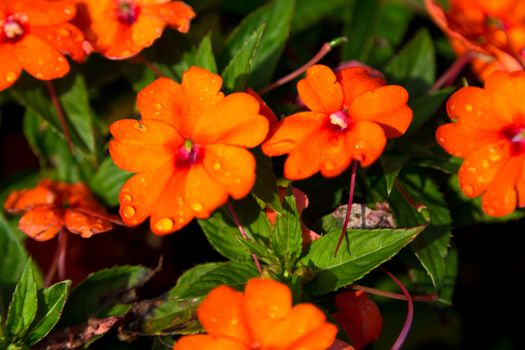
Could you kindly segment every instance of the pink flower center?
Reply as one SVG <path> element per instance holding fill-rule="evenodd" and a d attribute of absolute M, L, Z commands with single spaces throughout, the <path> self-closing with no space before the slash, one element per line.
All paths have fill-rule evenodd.
<path fill-rule="evenodd" d="M 23 35 L 27 32 L 27 25 L 26 27 L 27 20 L 27 16 L 22 14 L 15 14 L 6 17 L 5 21 L 0 21 L 1 39 L 8 42 L 15 42 L 21 39 Z"/>
<path fill-rule="evenodd" d="M 136 4 L 134 0 L 117 0 L 117 19 L 123 24 L 127 25 L 131 25 L 135 23 L 137 19 L 140 12 L 140 7 Z"/>
<path fill-rule="evenodd" d="M 504 137 L 510 140 L 512 149 L 511 149 L 514 154 L 521 154 L 525 153 L 525 127 L 513 125 L 505 128 L 502 131 Z"/>
<path fill-rule="evenodd" d="M 176 158 L 176 164 L 181 167 L 185 167 L 190 166 L 202 160 L 204 155 L 203 148 L 199 145 L 193 143 L 190 139 L 186 139 L 177 151 Z"/>
<path fill-rule="evenodd" d="M 334 126 L 339 130 L 337 131 L 342 131 L 346 129 L 348 127 L 349 123 L 349 117 L 347 113 L 342 110 L 329 114 L 330 124 Z"/>

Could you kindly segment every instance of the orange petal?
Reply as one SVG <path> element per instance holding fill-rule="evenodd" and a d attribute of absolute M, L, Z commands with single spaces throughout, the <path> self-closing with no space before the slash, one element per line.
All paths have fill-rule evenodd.
<path fill-rule="evenodd" d="M 482 207 L 485 213 L 490 216 L 499 217 L 510 214 L 515 210 L 518 199 L 516 188 L 517 181 L 524 164 L 525 159 L 524 155 L 519 157 L 513 157 L 505 164 L 501 168 L 496 174 L 482 197 Z"/>
<path fill-rule="evenodd" d="M 31 27 L 36 26 L 41 26 L 57 24 L 70 21 L 75 17 L 76 12 L 75 1 L 60 0 L 48 1 L 18 0 L 6 1 L 9 9 L 11 13 L 22 13 L 28 16 L 28 22 Z"/>
<path fill-rule="evenodd" d="M 4 209 L 11 213 L 21 213 L 30 210 L 36 206 L 45 205 L 52 205 L 55 201 L 57 197 L 55 193 L 48 188 L 44 186 L 37 186 L 36 188 L 16 191 L 11 192 L 6 200 L 4 204 Z"/>
<path fill-rule="evenodd" d="M 150 13 L 150 12 L 155 12 L 156 16 L 160 18 L 165 22 L 171 27 L 177 30 L 182 33 L 188 32 L 190 25 L 190 21 L 195 17 L 195 13 L 192 8 L 188 5 L 181 1 L 175 1 L 171 2 L 165 3 L 149 6 L 144 8 L 144 12 Z"/>
<path fill-rule="evenodd" d="M 447 100 L 447 113 L 452 120 L 458 120 L 457 122 L 469 127 L 488 130 L 499 130 L 507 125 L 508 122 L 500 118 L 494 108 L 492 96 L 482 89 L 477 87 L 463 87 L 456 92 Z"/>
<path fill-rule="evenodd" d="M 224 96 L 220 91 L 222 84 L 222 79 L 219 75 L 211 73 L 207 70 L 197 67 L 192 67 L 183 73 L 182 84 L 185 93 L 183 108 L 184 119 L 180 122 L 181 129 L 177 128 L 184 135 L 192 135 L 193 129 L 205 110 L 221 101 Z"/>
<path fill-rule="evenodd" d="M 203 164 L 211 178 L 221 186 L 222 186 L 227 193 L 236 199 L 242 198 L 248 194 L 252 188 L 255 181 L 255 168 L 256 164 L 254 156 L 248 151 L 237 146 L 219 145 L 210 145 L 206 146 Z"/>
<path fill-rule="evenodd" d="M 69 65 L 65 57 L 52 47 L 35 36 L 30 34 L 27 34 L 18 42 L 14 45 L 16 57 L 21 66 L 30 74 L 38 79 L 45 80 L 49 80 L 62 77 L 69 72 Z"/>
<path fill-rule="evenodd" d="M 386 138 L 383 129 L 378 125 L 373 122 L 367 121 L 358 121 L 351 126 L 350 129 L 346 131 L 346 144 L 348 152 L 352 154 L 354 159 L 360 161 L 361 166 L 366 167 L 372 164 L 382 153 L 386 144 Z"/>
<path fill-rule="evenodd" d="M 474 151 L 485 145 L 494 143 L 501 139 L 502 137 L 498 131 L 492 130 L 486 130 L 471 128 L 453 123 L 449 123 L 439 127 L 436 131 L 436 138 L 441 147 L 442 147 L 449 153 L 458 157 L 464 158 Z"/>
<path fill-rule="evenodd" d="M 338 81 L 340 81 L 343 90 L 344 98 L 343 106 L 349 108 L 355 99 L 366 92 L 373 91 L 381 86 L 385 85 L 385 81 L 378 77 L 372 77 L 364 67 L 350 67 L 342 70 L 337 73 Z"/>
<path fill-rule="evenodd" d="M 268 132 L 269 124 L 268 120 L 263 116 L 258 114 L 259 110 L 259 104 L 257 100 L 248 94 L 240 92 L 230 94 L 215 105 L 205 110 L 202 115 L 195 124 L 192 137 L 195 142 L 206 145 L 207 144 L 219 143 L 233 145 L 248 147 L 255 147 L 264 140 Z"/>
<path fill-rule="evenodd" d="M 299 81 L 297 85 L 298 92 L 301 99 L 310 110 L 317 112 L 331 113 L 340 110 L 343 102 L 343 91 L 341 86 L 337 81 L 336 75 L 334 73 L 329 67 L 322 65 L 315 65 L 307 69 L 306 78 Z"/>
<path fill-rule="evenodd" d="M 135 46 L 141 49 L 148 47 L 153 44 L 153 42 L 161 36 L 165 26 L 165 22 L 161 19 L 145 14 L 140 14 L 137 18 L 136 22 L 131 25 L 131 38 Z"/>
<path fill-rule="evenodd" d="M 159 120 L 170 124 L 176 128 L 183 137 L 188 137 L 192 134 L 187 131 L 184 122 L 185 118 L 183 114 L 184 93 L 181 85 L 170 79 L 166 78 L 159 78 L 138 93 L 137 104 L 139 110 L 141 114 L 142 119 L 150 119 Z"/>
<path fill-rule="evenodd" d="M 245 289 L 245 304 L 246 320 L 249 325 L 253 342 L 257 343 L 261 343 L 264 338 L 274 327 L 277 321 L 285 318 L 292 309 L 292 298 L 290 290 L 285 284 L 270 279 L 254 278 L 247 283 Z"/>
<path fill-rule="evenodd" d="M 486 190 L 496 174 L 502 166 L 506 163 L 510 156 L 510 144 L 506 139 L 493 144 L 487 145 L 473 152 L 466 158 L 461 167 L 458 174 L 460 188 L 467 197 L 473 198 L 478 196 Z"/>
<path fill-rule="evenodd" d="M 321 154 L 320 170 L 322 175 L 326 177 L 334 177 L 342 173 L 349 165 L 352 159 L 352 153 L 348 151 L 344 134 L 336 134 L 327 139 Z"/>
<path fill-rule="evenodd" d="M 84 211 L 75 210 L 74 208 L 70 208 L 65 210 L 65 223 L 66 227 L 71 233 L 78 234 L 84 238 L 89 238 L 94 235 L 100 233 L 108 231 L 112 229 L 112 224 L 106 220 L 96 216 L 89 215 Z"/>
<path fill-rule="evenodd" d="M 3 62 L 0 66 L 0 91 L 4 90 L 14 84 L 17 80 L 21 72 L 22 68 L 16 59 L 13 45 L 1 43 L 0 46 L 0 62 Z"/>
<path fill-rule="evenodd" d="M 120 24 L 114 15 L 114 1 L 110 0 L 83 0 L 78 6 L 79 14 L 75 20 L 75 22 L 84 33 L 87 39 L 94 47 L 97 52 L 103 53 L 116 43 L 116 39 L 120 31 L 124 29 L 122 24 Z"/>
<path fill-rule="evenodd" d="M 312 332 L 325 323 L 325 315 L 315 306 L 313 304 L 303 303 L 304 304 L 299 304 L 293 308 L 285 319 L 279 322 L 275 322 L 274 327 L 265 336 L 262 343 L 264 349 L 287 349 L 302 338 L 309 335 L 310 332 Z M 332 343 L 335 338 L 335 333 L 333 338 Z"/>
<path fill-rule="evenodd" d="M 272 134 L 265 143 L 262 144 L 262 149 L 265 154 L 269 156 L 276 156 L 288 153 L 295 149 L 299 144 L 305 140 L 310 139 L 319 132 L 326 120 L 327 116 L 323 113 L 307 112 L 300 112 L 292 115 L 282 120 L 272 132 Z"/>
<path fill-rule="evenodd" d="M 133 35 L 134 31 L 132 26 L 125 25 L 118 22 L 111 18 L 113 25 L 109 24 L 101 24 L 104 28 L 108 28 L 108 34 L 102 32 L 101 35 L 115 35 L 113 40 L 107 47 L 95 48 L 99 51 L 107 58 L 117 60 L 126 59 L 136 55 L 144 48 L 135 43 Z"/>
<path fill-rule="evenodd" d="M 335 341 L 338 330 L 336 326 L 332 324 L 328 323 L 324 323 L 291 345 L 287 350 L 325 350 L 329 348 Z"/>
<path fill-rule="evenodd" d="M 320 129 L 317 133 L 310 138 L 304 140 L 289 152 L 289 155 L 284 164 L 284 174 L 286 178 L 293 180 L 298 180 L 307 178 L 314 174 L 320 170 L 321 158 L 324 149 L 330 137 L 332 136 L 331 133 L 324 129 Z"/>
<path fill-rule="evenodd" d="M 194 216 L 187 199 L 185 196 L 185 186 L 187 181 L 188 169 L 177 169 L 160 195 L 151 215 L 150 224 L 151 229 L 155 234 L 164 235 L 179 230 L 190 222 Z"/>
<path fill-rule="evenodd" d="M 155 120 L 147 120 L 139 121 L 132 119 L 125 119 L 114 122 L 110 127 L 110 131 L 114 138 L 110 143 L 109 147 L 110 155 L 117 166 L 125 170 L 133 172 L 147 172 L 156 170 L 168 163 L 173 161 L 177 148 L 183 141 L 175 128 L 163 122 Z"/>
<path fill-rule="evenodd" d="M 63 214 L 61 209 L 56 209 L 56 207 L 48 205 L 36 207 L 22 216 L 18 225 L 19 229 L 27 235 L 38 241 L 45 241 L 52 238 L 62 229 L 64 224 L 62 216 Z"/>
<path fill-rule="evenodd" d="M 54 25 L 38 27 L 32 28 L 31 33 L 39 38 L 63 54 L 68 54 L 74 61 L 80 61 L 84 59 L 86 55 L 84 48 L 83 50 L 84 38 L 82 32 L 70 23 L 62 23 Z"/>
<path fill-rule="evenodd" d="M 142 173 L 137 174 L 128 180 L 121 189 L 119 197 L 120 207 L 119 213 L 124 223 L 130 225 L 137 225 L 145 220 L 153 211 L 157 206 L 158 199 L 165 189 L 168 182 L 172 177 L 175 171 L 173 163 L 168 163 L 163 167 L 155 171 Z"/>
<path fill-rule="evenodd" d="M 276 126 L 279 120 L 273 111 L 266 103 L 253 89 L 249 88 L 247 88 L 246 92 L 255 98 L 259 103 L 260 107 L 259 114 L 262 115 L 268 119 L 269 124 L 269 128 L 272 129 Z"/>
<path fill-rule="evenodd" d="M 400 86 L 394 85 L 389 85 L 362 94 L 354 100 L 350 107 L 349 112 L 350 118 L 355 121 L 360 120 L 370 120 L 375 122 L 382 126 L 388 138 L 401 136 L 406 131 L 412 120 L 412 111 L 406 104 L 408 100 L 408 94 L 406 90 Z"/>
<path fill-rule="evenodd" d="M 518 72 L 510 73 L 501 71 L 497 71 L 490 75 L 485 84 L 485 91 L 493 97 L 491 101 L 493 110 L 496 111 L 498 117 L 505 120 L 508 123 L 518 122 L 516 119 L 521 117 L 521 121 L 525 121 L 525 117 L 520 115 L 525 112 L 525 102 L 523 102 L 523 94 L 525 90 L 525 72 Z"/>
<path fill-rule="evenodd" d="M 247 346 L 236 340 L 228 338 L 217 338 L 207 335 L 188 335 L 180 338 L 174 345 L 173 350 L 197 350 L 195 349 L 204 350 L 250 350 Z"/>
<path fill-rule="evenodd" d="M 211 178 L 205 167 L 201 164 L 195 164 L 190 168 L 186 182 L 186 187 L 185 191 L 188 204 L 193 212 L 194 216 L 200 219 L 208 218 L 214 210 L 226 202 L 228 197 L 226 190 Z"/>
<path fill-rule="evenodd" d="M 198 317 L 201 324 L 210 335 L 216 337 L 226 337 L 238 340 L 245 344 L 249 344 L 249 330 L 247 329 L 243 315 L 244 311 L 244 298 L 243 294 L 227 286 L 223 285 L 213 289 L 198 307 L 197 312 Z"/>

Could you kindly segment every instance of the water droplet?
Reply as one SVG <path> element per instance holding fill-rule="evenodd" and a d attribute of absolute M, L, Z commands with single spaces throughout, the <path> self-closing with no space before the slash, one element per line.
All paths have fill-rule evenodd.
<path fill-rule="evenodd" d="M 467 184 L 467 185 L 462 186 L 462 190 L 466 196 L 472 196 L 474 193 L 474 188 L 470 185 Z"/>
<path fill-rule="evenodd" d="M 162 110 L 163 107 L 162 106 L 160 103 L 154 103 L 153 106 L 154 109 L 158 111 Z"/>
<path fill-rule="evenodd" d="M 197 203 L 199 202 L 192 204 L 192 209 L 197 212 L 199 212 L 203 210 L 203 208 L 204 208 L 202 203 Z"/>
<path fill-rule="evenodd" d="M 239 178 L 237 178 L 234 180 L 236 184 L 240 184 L 241 183 L 241 179 Z"/>
<path fill-rule="evenodd" d="M 148 131 L 148 127 L 145 125 L 141 123 L 137 123 L 135 126 L 136 129 L 143 133 L 147 132 Z"/>
<path fill-rule="evenodd" d="M 126 193 L 127 193 L 131 192 L 131 188 L 127 187 L 123 187 L 121 190 L 121 192 Z"/>
<path fill-rule="evenodd" d="M 488 208 L 484 208 L 486 212 L 489 216 L 494 216 L 496 213 L 495 209 L 494 209 L 490 207 Z"/>
<path fill-rule="evenodd" d="M 43 79 L 44 75 L 41 73 L 36 73 L 36 78 L 41 79 Z"/>
<path fill-rule="evenodd" d="M 490 152 L 489 155 L 489 160 L 492 162 L 497 162 L 501 159 L 501 155 L 500 154 L 495 152 L 495 149 L 494 152 Z"/>
<path fill-rule="evenodd" d="M 71 8 L 66 8 L 65 10 L 64 8 L 64 13 L 67 15 L 71 15 L 73 12 Z"/>
<path fill-rule="evenodd" d="M 222 168 L 222 164 L 219 162 L 215 162 L 213 165 L 213 169 L 218 171 L 219 170 Z"/>
<path fill-rule="evenodd" d="M 135 215 L 136 211 L 137 210 L 133 207 L 129 205 L 124 205 L 126 206 L 123 206 L 121 210 L 122 210 L 122 214 L 125 218 L 129 218 Z"/>
<path fill-rule="evenodd" d="M 479 181 L 477 182 L 484 184 L 482 183 L 486 183 L 487 180 L 486 179 L 484 176 L 479 176 L 477 180 Z"/>
<path fill-rule="evenodd" d="M 485 169 L 488 169 L 490 165 L 489 161 L 485 159 L 481 162 L 481 166 Z"/>
<path fill-rule="evenodd" d="M 477 170 L 475 167 L 471 166 L 470 165 L 467 169 L 468 171 L 474 174 L 478 171 Z"/>
<path fill-rule="evenodd" d="M 185 219 L 184 217 L 180 217 L 177 221 L 177 223 L 181 224 L 184 223 Z"/>
<path fill-rule="evenodd" d="M 446 141 L 444 137 L 439 137 L 438 141 L 440 142 L 438 143 L 445 144 L 446 142 Z"/>
<path fill-rule="evenodd" d="M 58 31 L 59 36 L 64 37 L 66 37 L 70 36 L 71 32 L 68 29 L 62 28 Z"/>
<path fill-rule="evenodd" d="M 227 171 L 223 174 L 227 177 L 228 177 L 232 175 L 230 171 Z"/>
<path fill-rule="evenodd" d="M 59 61 L 57 62 L 61 62 L 60 63 L 65 61 L 65 58 L 63 56 L 59 56 L 57 60 Z"/>
<path fill-rule="evenodd" d="M 173 229 L 174 225 L 174 221 L 170 218 L 166 217 L 164 218 L 162 218 L 157 221 L 154 226 L 155 230 L 162 232 L 167 232 Z"/>
<path fill-rule="evenodd" d="M 41 66 L 44 65 L 44 61 L 42 59 L 38 59 L 37 62 L 37 64 Z"/>
<path fill-rule="evenodd" d="M 466 111 L 470 113 L 471 112 L 475 109 L 474 108 L 471 104 L 466 104 L 464 108 L 465 108 Z"/>
<path fill-rule="evenodd" d="M 5 80 L 8 82 L 11 82 L 15 80 L 16 78 L 16 73 L 11 71 L 8 71 L 5 76 Z"/>
<path fill-rule="evenodd" d="M 449 109 L 450 107 L 450 110 L 454 111 L 456 109 L 456 105 L 454 104 L 450 104 Z"/>
<path fill-rule="evenodd" d="M 122 198 L 122 202 L 126 203 L 130 203 L 132 200 L 133 199 L 131 195 L 128 194 L 124 194 Z"/>

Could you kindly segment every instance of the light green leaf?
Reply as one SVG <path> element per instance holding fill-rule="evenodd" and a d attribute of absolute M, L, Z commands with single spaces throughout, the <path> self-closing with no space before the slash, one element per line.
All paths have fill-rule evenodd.
<path fill-rule="evenodd" d="M 304 292 L 315 294 L 322 294 L 334 291 L 359 279 L 395 255 L 403 247 L 415 239 L 426 226 L 418 226 L 409 228 L 385 229 L 354 229 L 348 230 L 346 239 L 336 257 L 334 257 L 335 248 L 341 232 L 337 231 L 330 232 L 312 243 L 306 255 L 301 259 L 300 263 L 314 271 L 315 277 L 311 283 L 305 286 Z"/>
<path fill-rule="evenodd" d="M 110 206 L 117 206 L 119 202 L 119 192 L 124 184 L 132 175 L 132 173 L 122 170 L 116 166 L 110 157 L 106 157 L 101 164 L 89 182 L 89 186 L 94 193 L 101 198 Z"/>
<path fill-rule="evenodd" d="M 385 174 L 385 179 L 387 187 L 387 193 L 390 194 L 393 188 L 395 182 L 402 168 L 409 158 L 407 155 L 403 154 L 391 155 L 393 154 L 383 154 L 380 159 L 380 163 L 382 167 Z"/>
<path fill-rule="evenodd" d="M 193 65 L 206 69 L 213 73 L 217 73 L 217 67 L 214 56 L 213 51 L 211 38 L 212 36 L 210 31 L 202 40 L 197 50 L 195 55 Z"/>

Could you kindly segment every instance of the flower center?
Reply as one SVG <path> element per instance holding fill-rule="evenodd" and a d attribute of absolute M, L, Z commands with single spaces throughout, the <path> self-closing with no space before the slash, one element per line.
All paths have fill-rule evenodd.
<path fill-rule="evenodd" d="M 340 110 L 329 115 L 331 125 L 335 126 L 336 127 L 341 131 L 345 130 L 348 126 L 349 122 L 349 117 L 347 113 L 341 110 Z"/>
<path fill-rule="evenodd" d="M 203 149 L 200 145 L 192 143 L 194 142 L 188 139 L 187 138 L 179 148 L 176 155 L 176 164 L 179 166 L 190 166 L 196 163 L 202 159 L 204 154 L 203 153 Z"/>
<path fill-rule="evenodd" d="M 520 154 L 525 153 L 525 127 L 519 126 L 511 126 L 503 129 L 503 135 L 511 142 L 512 152 L 515 154 Z"/>
<path fill-rule="evenodd" d="M 136 22 L 137 19 L 140 12 L 140 7 L 136 5 L 135 0 L 117 0 L 117 19 L 123 24 L 127 25 L 131 25 Z"/>
<path fill-rule="evenodd" d="M 15 42 L 21 39 L 26 32 L 27 16 L 22 14 L 15 14 L 9 16 L 2 22 L 0 22 L 1 38 L 6 41 L 11 42 Z"/>

